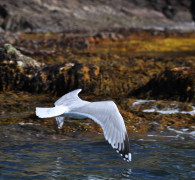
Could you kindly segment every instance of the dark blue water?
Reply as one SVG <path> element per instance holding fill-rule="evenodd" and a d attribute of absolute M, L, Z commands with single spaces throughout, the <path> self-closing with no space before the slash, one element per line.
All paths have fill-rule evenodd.
<path fill-rule="evenodd" d="M 153 135 L 149 134 L 130 136 L 132 153 L 132 162 L 128 163 L 122 160 L 121 158 L 104 139 L 102 135 L 81 136 L 73 138 L 62 136 L 58 137 L 54 135 L 45 137 L 30 137 L 25 138 L 21 133 L 21 138 L 10 136 L 1 137 L 0 152 L 0 179 L 16 179 L 20 180 L 39 179 L 119 179 L 134 179 L 138 180 L 143 179 L 157 179 L 161 180 L 180 179 L 191 179 L 195 178 L 195 146 L 194 139 L 188 136 L 184 136 L 175 134 L 170 136 L 166 135 L 163 133 Z"/>

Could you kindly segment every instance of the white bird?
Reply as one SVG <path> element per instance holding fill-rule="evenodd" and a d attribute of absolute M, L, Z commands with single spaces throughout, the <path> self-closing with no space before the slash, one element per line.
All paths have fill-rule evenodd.
<path fill-rule="evenodd" d="M 59 128 L 61 128 L 63 124 L 66 117 L 78 118 L 79 119 L 89 118 L 93 120 L 97 123 L 102 127 L 105 138 L 118 153 L 120 153 L 124 160 L 131 161 L 131 157 L 129 141 L 128 136 L 124 122 L 124 121 L 116 105 L 113 101 L 101 101 L 93 102 L 85 101 L 79 98 L 78 94 L 82 89 L 77 89 L 66 94 L 54 103 L 55 107 L 49 108 L 44 108 L 36 107 L 36 115 L 41 118 L 48 118 L 55 117 Z"/>

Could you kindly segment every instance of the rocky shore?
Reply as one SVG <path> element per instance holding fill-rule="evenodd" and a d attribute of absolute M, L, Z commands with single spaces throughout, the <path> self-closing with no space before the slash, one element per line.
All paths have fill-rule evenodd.
<path fill-rule="evenodd" d="M 36 106 L 51 106 L 54 101 L 60 96 L 74 89 L 79 88 L 83 88 L 82 98 L 90 101 L 111 99 L 116 102 L 125 120 L 129 132 L 143 132 L 157 130 L 164 130 L 169 126 L 177 128 L 186 127 L 190 129 L 194 129 L 195 77 L 195 48 L 194 33 L 185 33 L 150 31 L 132 31 L 129 33 L 108 32 L 95 34 L 94 36 L 79 34 L 72 36 L 61 33 L 38 34 L 26 33 L 21 34 L 15 42 L 13 47 L 11 44 L 3 44 L 0 49 L 0 72 L 1 76 L 0 80 L 1 100 L 1 118 L 1 123 L 24 123 L 21 127 L 29 126 L 29 123 L 41 123 L 48 131 L 67 134 L 82 132 L 101 132 L 101 128 L 96 124 L 89 120 L 84 121 L 78 121 L 68 120 L 62 130 L 57 130 L 55 123 L 52 119 L 41 120 L 35 117 L 34 110 Z M 140 102 L 140 99 L 146 99 Z"/>

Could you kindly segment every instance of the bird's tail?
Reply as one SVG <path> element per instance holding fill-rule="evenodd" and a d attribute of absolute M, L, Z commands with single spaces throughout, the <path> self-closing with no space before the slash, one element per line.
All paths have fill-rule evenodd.
<path fill-rule="evenodd" d="M 64 113 L 68 112 L 68 108 L 64 106 L 56 106 L 52 108 L 44 108 L 36 107 L 36 115 L 41 118 L 49 118 L 59 116 L 63 114 Z"/>

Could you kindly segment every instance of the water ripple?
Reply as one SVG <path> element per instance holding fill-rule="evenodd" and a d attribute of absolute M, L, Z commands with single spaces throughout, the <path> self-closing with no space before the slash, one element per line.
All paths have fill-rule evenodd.
<path fill-rule="evenodd" d="M 83 138 L 67 138 L 66 140 L 56 139 L 35 139 L 30 141 L 10 140 L 1 139 L 0 154 L 1 158 L 0 163 L 0 179 L 136 179 L 183 179 L 187 179 L 195 177 L 195 172 L 192 170 L 195 165 L 193 160 L 195 155 L 193 148 L 194 148 L 194 143 L 192 139 L 183 140 L 175 140 L 175 138 L 161 139 L 160 135 L 148 134 L 142 137 L 143 141 L 139 141 L 139 138 L 136 137 L 131 140 L 131 146 L 133 157 L 132 162 L 128 163 L 123 161 L 119 155 L 114 151 L 104 139 L 99 137 Z M 147 138 L 156 140 L 154 141 L 147 140 Z"/>

